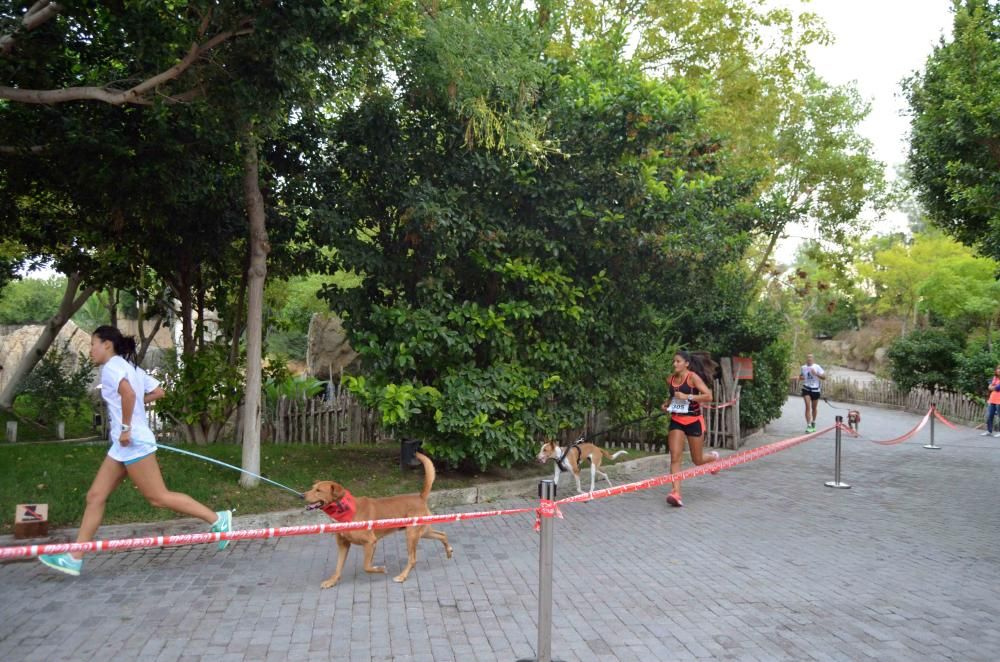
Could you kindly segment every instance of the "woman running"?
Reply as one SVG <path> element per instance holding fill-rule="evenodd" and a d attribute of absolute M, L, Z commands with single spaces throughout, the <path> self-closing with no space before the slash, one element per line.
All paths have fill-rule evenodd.
<path fill-rule="evenodd" d="M 100 326 L 92 336 L 90 359 L 101 368 L 101 394 L 107 405 L 110 421 L 111 446 L 86 496 L 86 505 L 76 542 L 92 542 L 103 517 L 107 499 L 126 477 L 130 478 L 151 505 L 201 519 L 211 525 L 212 532 L 229 532 L 233 521 L 231 511 L 214 512 L 185 494 L 170 491 L 166 488 L 155 455 L 155 438 L 147 422 L 145 405 L 164 395 L 157 381 L 136 367 L 136 346 L 134 338 L 124 337 L 116 327 Z M 39 560 L 48 567 L 75 576 L 81 573 L 83 560 L 80 552 L 38 556 Z M 218 547 L 224 549 L 229 541 L 220 541 Z"/>
<path fill-rule="evenodd" d="M 706 458 L 703 449 L 704 434 L 706 427 L 700 404 L 710 402 L 714 399 L 712 392 L 706 384 L 707 379 L 704 368 L 699 358 L 685 351 L 678 351 L 673 358 L 674 372 L 667 381 L 671 399 L 661 406 L 662 410 L 671 414 L 671 421 L 669 425 L 668 440 L 671 473 L 680 472 L 686 439 L 694 465 L 703 465 L 720 459 L 717 451 L 711 451 Z M 666 499 L 667 503 L 675 507 L 683 506 L 681 495 L 681 481 L 675 481 L 671 492 Z"/>

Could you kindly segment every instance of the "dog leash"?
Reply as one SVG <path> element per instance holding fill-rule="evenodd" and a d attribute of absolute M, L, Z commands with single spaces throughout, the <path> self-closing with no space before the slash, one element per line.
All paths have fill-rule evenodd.
<path fill-rule="evenodd" d="M 851 411 L 851 409 L 849 408 L 839 407 L 834 405 L 830 402 L 828 398 L 824 397 L 821 399 L 831 408 L 836 410 Z"/>
<path fill-rule="evenodd" d="M 189 451 L 163 444 L 153 442 L 137 441 L 136 442 L 159 449 L 166 449 L 180 454 L 189 456 L 246 474 L 264 481 L 294 494 L 300 499 L 304 499 L 304 494 L 278 482 L 230 464 Z"/>

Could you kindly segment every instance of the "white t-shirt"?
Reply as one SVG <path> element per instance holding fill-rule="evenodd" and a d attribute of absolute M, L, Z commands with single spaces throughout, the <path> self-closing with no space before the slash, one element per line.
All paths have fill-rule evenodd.
<path fill-rule="evenodd" d="M 119 356 L 115 356 L 101 367 L 101 395 L 107 404 L 110 421 L 110 433 L 111 445 L 108 454 L 112 459 L 123 462 L 141 457 L 153 451 L 154 447 L 139 442 L 155 443 L 155 438 L 147 420 L 143 398 L 144 394 L 153 390 L 159 386 L 159 382 L 140 369 L 135 367 Z M 131 430 L 131 444 L 122 447 L 119 443 L 122 421 L 122 403 L 118 388 L 123 378 L 128 381 L 136 395 L 136 399 L 130 422 Z"/>
<path fill-rule="evenodd" d="M 821 384 L 819 376 L 826 374 L 819 364 L 814 363 L 810 366 L 805 364 L 801 366 L 801 374 L 803 381 L 802 387 L 809 390 L 816 391 L 821 390 Z"/>

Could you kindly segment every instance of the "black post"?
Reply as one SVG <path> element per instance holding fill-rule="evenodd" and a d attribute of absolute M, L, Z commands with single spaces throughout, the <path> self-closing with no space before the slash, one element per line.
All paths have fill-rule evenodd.
<path fill-rule="evenodd" d="M 420 449 L 422 441 L 414 439 L 405 439 L 401 442 L 400 465 L 401 472 L 407 469 L 412 469 L 421 466 L 420 461 L 416 459 L 415 455 Z"/>

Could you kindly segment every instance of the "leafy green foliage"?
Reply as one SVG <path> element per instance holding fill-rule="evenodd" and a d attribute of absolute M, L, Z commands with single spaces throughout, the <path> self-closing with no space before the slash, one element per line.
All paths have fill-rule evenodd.
<path fill-rule="evenodd" d="M 954 390 L 971 396 L 980 400 L 985 400 L 988 393 L 988 387 L 993 377 L 995 369 L 1000 363 L 1000 352 L 969 348 L 962 354 L 957 357 L 956 380 Z"/>
<path fill-rule="evenodd" d="M 892 379 L 904 390 L 920 387 L 935 389 L 955 390 L 956 386 L 958 357 L 963 349 L 962 340 L 939 329 L 925 329 L 915 331 L 896 340 L 890 348 L 888 354 Z"/>
<path fill-rule="evenodd" d="M 181 357 L 175 354 L 167 358 L 165 372 L 162 381 L 166 395 L 157 404 L 158 411 L 174 420 L 192 425 L 200 425 L 204 423 L 225 423 L 241 400 L 244 385 L 243 366 L 230 361 L 229 348 L 223 343 L 212 343 L 193 354 Z"/>
<path fill-rule="evenodd" d="M 307 375 L 288 375 L 283 378 L 271 378 L 264 384 L 264 392 L 267 403 L 273 406 L 279 399 L 283 398 L 303 401 L 321 394 L 325 388 L 325 383 Z"/>
<path fill-rule="evenodd" d="M 526 96 L 520 108 L 525 122 L 545 117 L 557 153 L 541 163 L 516 151 L 469 147 L 463 116 L 436 82 L 434 57 L 417 59 L 400 77 L 408 85 L 398 98 L 387 89 L 373 93 L 341 119 L 329 141 L 338 147 L 329 179 L 335 266 L 362 274 L 362 286 L 349 291 L 330 289 L 326 294 L 343 318 L 367 375 L 347 382 L 354 392 L 383 411 L 383 421 L 422 439 L 437 456 L 454 463 L 507 465 L 530 456 L 535 438 L 578 423 L 585 410 L 596 405 L 626 416 L 662 401 L 662 380 L 678 337 L 676 318 L 716 287 L 712 271 L 741 258 L 758 215 L 746 201 L 754 182 L 719 169 L 719 141 L 701 123 L 708 102 L 701 92 L 679 81 L 658 81 L 596 46 L 574 62 L 557 61 L 524 84 L 538 94 Z M 525 41 L 502 52 L 520 54 L 534 42 L 515 19 L 505 38 Z M 748 306 L 737 283 L 728 320 L 738 319 Z M 714 328 L 692 322 L 691 342 L 714 339 Z M 652 393 L 645 388 L 659 373 L 659 383 Z M 422 54 L 432 52 L 434 43 L 422 43 Z"/>
<path fill-rule="evenodd" d="M 994 0 L 963 0 L 956 5 L 952 41 L 942 40 L 927 60 L 924 70 L 908 81 L 906 87 L 912 114 L 910 151 L 908 163 L 912 181 L 921 202 L 934 223 L 965 244 L 980 247 L 985 254 L 1000 260 L 1000 146 L 1000 127 L 995 119 L 1000 116 L 1000 35 L 996 29 L 1000 17 L 1000 4 Z"/>
<path fill-rule="evenodd" d="M 94 380 L 94 365 L 82 354 L 76 362 L 78 367 L 72 368 L 73 362 L 66 347 L 55 346 L 49 350 L 24 382 L 18 395 L 19 400 L 26 397 L 31 399 L 36 403 L 45 403 L 37 409 L 42 422 L 50 424 L 79 415 L 89 408 L 88 388 Z"/>
<path fill-rule="evenodd" d="M 66 278 L 54 277 L 47 279 L 28 278 L 12 281 L 0 290 L 0 324 L 39 324 L 47 322 L 57 310 L 66 286 Z"/>

